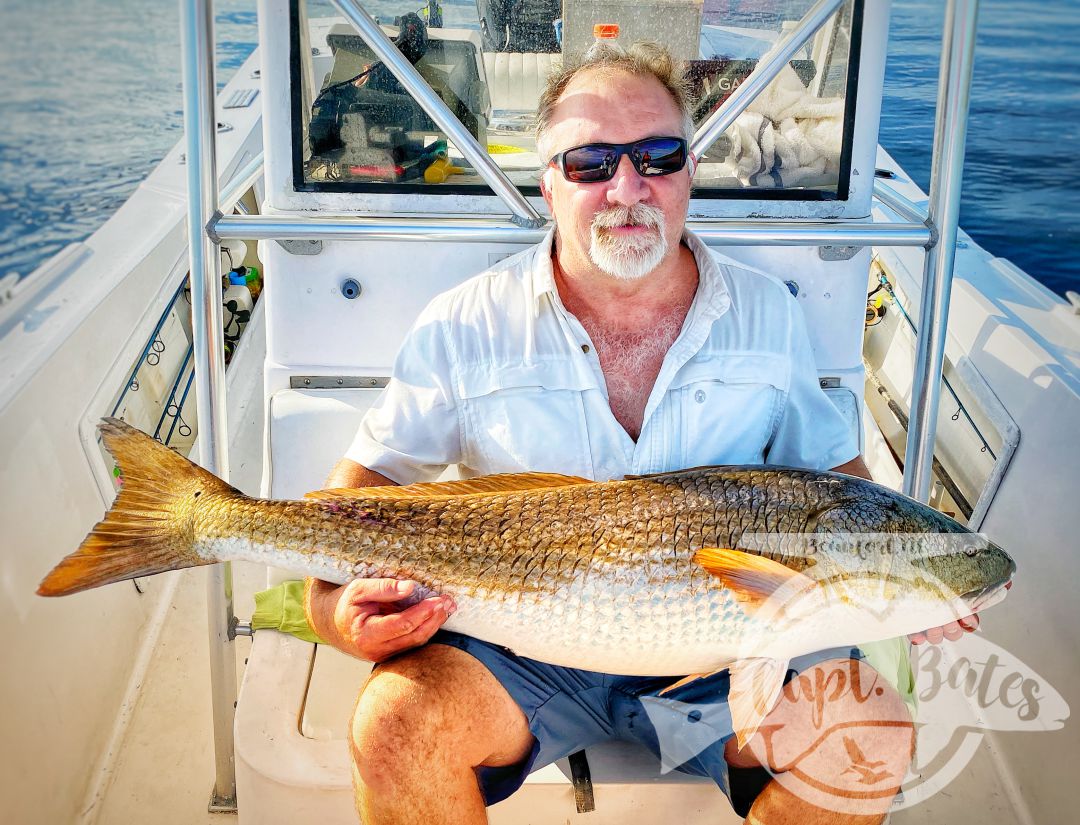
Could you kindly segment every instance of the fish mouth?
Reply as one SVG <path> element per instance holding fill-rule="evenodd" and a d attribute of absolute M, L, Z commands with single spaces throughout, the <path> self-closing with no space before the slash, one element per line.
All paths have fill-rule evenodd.
<path fill-rule="evenodd" d="M 979 612 L 1004 600 L 1008 589 L 1012 586 L 1012 573 L 1008 579 L 986 585 L 985 587 L 974 589 L 963 594 L 961 598 L 973 614 Z"/>

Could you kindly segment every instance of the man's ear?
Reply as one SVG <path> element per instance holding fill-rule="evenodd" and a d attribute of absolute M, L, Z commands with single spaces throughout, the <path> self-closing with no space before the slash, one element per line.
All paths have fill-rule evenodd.
<path fill-rule="evenodd" d="M 543 197 L 548 205 L 549 209 L 551 208 L 551 177 L 555 171 L 553 167 L 548 166 L 544 171 L 540 179 L 540 189 Z"/>
<path fill-rule="evenodd" d="M 691 151 L 688 155 L 688 162 L 689 174 L 691 179 L 693 178 L 696 170 L 697 164 L 697 159 L 696 155 Z"/>

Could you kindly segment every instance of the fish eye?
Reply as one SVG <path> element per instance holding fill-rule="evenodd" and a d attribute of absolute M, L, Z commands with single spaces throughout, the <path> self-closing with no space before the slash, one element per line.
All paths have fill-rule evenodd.
<path fill-rule="evenodd" d="M 979 552 L 979 548 L 974 545 L 970 545 L 972 546 L 965 547 L 964 550 L 965 555 L 969 557 L 975 557 Z"/>

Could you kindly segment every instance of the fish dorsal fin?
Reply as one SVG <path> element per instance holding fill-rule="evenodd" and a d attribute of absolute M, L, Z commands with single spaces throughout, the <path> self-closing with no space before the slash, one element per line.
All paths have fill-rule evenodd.
<path fill-rule="evenodd" d="M 419 483 L 403 486 L 383 486 L 352 489 L 337 489 L 313 491 L 304 497 L 320 500 L 334 500 L 363 498 L 398 499 L 518 492 L 537 489 L 552 488 L 595 483 L 585 478 L 549 473 L 522 473 L 489 475 L 461 481 Z"/>
<path fill-rule="evenodd" d="M 701 548 L 692 559 L 713 576 L 719 579 L 726 588 L 734 592 L 743 600 L 754 606 L 760 606 L 783 587 L 791 587 L 792 594 L 814 585 L 813 579 L 778 562 L 756 554 L 737 549 L 723 548 Z"/>

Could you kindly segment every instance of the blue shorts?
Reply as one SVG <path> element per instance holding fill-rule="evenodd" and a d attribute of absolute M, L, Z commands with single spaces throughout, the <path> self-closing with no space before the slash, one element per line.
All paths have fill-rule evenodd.
<path fill-rule="evenodd" d="M 769 778 L 764 769 L 730 770 L 724 757 L 724 744 L 734 735 L 728 706 L 729 676 L 727 670 L 687 684 L 660 697 L 658 693 L 676 681 L 677 677 L 628 677 L 555 666 L 518 656 L 507 648 L 441 629 L 430 641 L 458 648 L 476 658 L 491 672 L 523 710 L 535 740 L 531 753 L 521 762 L 512 766 L 479 768 L 477 774 L 485 801 L 490 806 L 512 795 L 531 771 L 601 741 L 622 740 L 637 742 L 649 749 L 659 760 L 658 771 L 676 770 L 713 779 L 738 809 L 744 807 L 747 788 L 732 787 L 737 776 L 755 785 L 749 799 L 750 803 Z M 791 661 L 786 680 L 817 663 L 831 659 L 863 658 L 858 648 L 842 647 L 810 654 Z"/>

